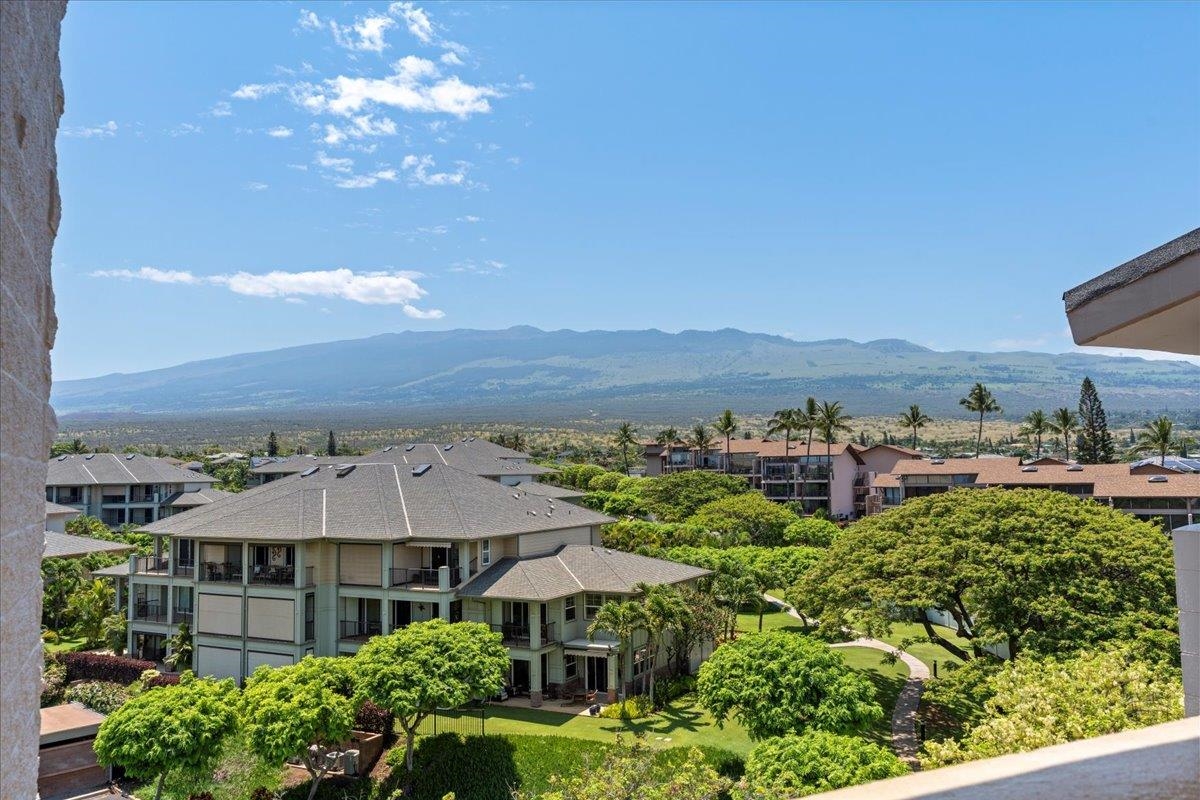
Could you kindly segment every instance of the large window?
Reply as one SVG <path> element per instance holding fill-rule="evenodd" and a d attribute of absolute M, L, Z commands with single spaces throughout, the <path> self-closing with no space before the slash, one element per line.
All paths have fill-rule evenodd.
<path fill-rule="evenodd" d="M 585 619 L 590 620 L 594 619 L 597 613 L 604 602 L 604 597 L 600 594 L 590 594 L 585 594 Z"/>
<path fill-rule="evenodd" d="M 565 619 L 568 623 L 576 619 L 576 596 L 570 596 L 564 599 L 564 609 Z"/>
<path fill-rule="evenodd" d="M 304 599 L 304 633 L 305 641 L 311 641 L 315 640 L 315 594 L 310 592 L 305 594 Z"/>
<path fill-rule="evenodd" d="M 491 541 L 486 539 L 481 541 L 480 546 L 480 562 L 482 566 L 488 566 L 491 562 Z"/>

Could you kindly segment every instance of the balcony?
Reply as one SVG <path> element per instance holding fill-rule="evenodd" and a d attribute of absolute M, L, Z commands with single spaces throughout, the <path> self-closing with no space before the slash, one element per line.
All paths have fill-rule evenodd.
<path fill-rule="evenodd" d="M 529 648 L 532 643 L 531 635 L 533 627 L 527 624 L 506 623 L 491 626 L 493 631 L 501 634 L 503 644 L 510 647 Z M 544 623 L 539 626 L 540 640 L 539 646 L 544 646 L 558 641 L 555 623 Z"/>
<path fill-rule="evenodd" d="M 440 586 L 439 579 L 439 568 L 390 568 L 389 573 L 389 585 L 393 587 L 429 590 L 438 590 Z"/>
<path fill-rule="evenodd" d="M 249 579 L 250 583 L 258 585 L 281 586 L 295 586 L 295 571 L 294 566 L 264 566 L 256 565 Z"/>
<path fill-rule="evenodd" d="M 357 620 L 339 620 L 339 638 L 345 640 L 355 640 L 362 641 L 382 633 L 382 625 L 380 621 Z"/>
<path fill-rule="evenodd" d="M 164 556 L 147 556 L 136 558 L 134 572 L 137 574 L 168 574 L 168 558 Z"/>
<path fill-rule="evenodd" d="M 193 627 L 194 614 L 192 608 L 176 608 L 173 612 L 173 621 L 176 625 L 186 623 L 189 627 Z"/>
<path fill-rule="evenodd" d="M 139 600 L 134 603 L 133 608 L 133 619 L 136 621 L 163 623 L 167 622 L 167 618 L 166 607 L 158 601 L 149 601 Z"/>
<path fill-rule="evenodd" d="M 123 505 L 127 502 L 125 494 L 113 495 L 106 494 L 101 497 L 102 504 L 111 505 L 119 504 Z"/>
<path fill-rule="evenodd" d="M 200 562 L 200 580 L 210 582 L 242 583 L 243 578 L 243 571 L 242 564 L 237 562 Z"/>

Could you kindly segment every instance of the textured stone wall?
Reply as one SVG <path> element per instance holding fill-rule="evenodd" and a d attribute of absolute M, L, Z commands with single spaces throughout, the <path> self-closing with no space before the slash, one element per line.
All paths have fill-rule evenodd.
<path fill-rule="evenodd" d="M 1179 615 L 1181 658 L 1185 696 L 1185 711 L 1187 716 L 1200 716 L 1200 524 L 1175 529 L 1173 535 L 1176 569 L 1176 586 Z"/>
<path fill-rule="evenodd" d="M 41 655 L 40 630 L 40 563 L 44 540 L 44 490 L 47 451 L 57 425 L 48 401 L 50 382 L 49 352 L 57 330 L 50 270 L 51 252 L 60 217 L 55 141 L 63 100 L 58 47 L 66 0 L 5 0 L 0 3 L 0 709 L 0 798 L 34 798 L 36 793 Z"/>

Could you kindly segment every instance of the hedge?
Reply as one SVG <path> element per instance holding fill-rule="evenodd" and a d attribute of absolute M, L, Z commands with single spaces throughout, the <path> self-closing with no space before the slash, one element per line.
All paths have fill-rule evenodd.
<path fill-rule="evenodd" d="M 92 652 L 69 652 L 58 654 L 58 660 L 65 666 L 67 682 L 73 682 L 79 680 L 102 681 L 127 685 L 139 680 L 143 672 L 156 667 L 155 662 Z"/>
<path fill-rule="evenodd" d="M 77 702 L 96 712 L 107 715 L 114 712 L 130 699 L 131 695 L 126 685 L 103 681 L 90 681 L 77 684 L 66 689 L 65 698 L 68 702 Z"/>

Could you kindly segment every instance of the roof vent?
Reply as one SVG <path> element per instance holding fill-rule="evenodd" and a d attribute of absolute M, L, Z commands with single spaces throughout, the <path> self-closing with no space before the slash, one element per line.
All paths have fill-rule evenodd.
<path fill-rule="evenodd" d="M 383 452 L 390 452 L 393 448 L 392 444 L 383 448 Z"/>
<path fill-rule="evenodd" d="M 1021 467 L 1021 471 L 1025 473 L 1033 473 L 1038 472 L 1038 466 L 1026 465 Z"/>
<path fill-rule="evenodd" d="M 1066 467 L 1066 471 L 1079 472 L 1083 471 L 1083 466 L 1078 464 L 1071 464 Z"/>
<path fill-rule="evenodd" d="M 126 455 L 125 458 L 126 461 L 132 460 L 135 456 L 136 455 L 131 453 Z"/>
<path fill-rule="evenodd" d="M 940 465 L 945 463 L 945 460 L 940 458 L 933 458 L 930 463 L 936 465 Z"/>
<path fill-rule="evenodd" d="M 414 450 L 416 445 L 414 444 L 408 444 L 404 447 L 406 452 L 410 452 Z"/>
<path fill-rule="evenodd" d="M 314 466 L 304 470 L 300 473 L 300 477 L 306 477 L 311 475 L 319 471 L 320 467 L 318 466 Z"/>
<path fill-rule="evenodd" d="M 1148 482 L 1153 483 L 1164 483 L 1168 482 L 1168 476 L 1164 475 L 1152 475 L 1148 477 Z"/>
<path fill-rule="evenodd" d="M 468 438 L 468 441 L 472 442 L 476 440 L 476 436 L 472 436 Z"/>
<path fill-rule="evenodd" d="M 57 461 L 61 462 L 66 460 L 68 456 L 64 454 L 65 455 L 60 455 L 57 459 Z"/>
<path fill-rule="evenodd" d="M 419 464 L 412 468 L 411 472 L 414 477 L 420 477 L 429 471 L 433 465 L 429 464 Z"/>
<path fill-rule="evenodd" d="M 520 499 L 521 495 L 519 493 L 515 493 L 511 496 L 515 499 Z"/>
<path fill-rule="evenodd" d="M 84 456 L 85 460 L 90 460 L 94 458 L 96 454 L 95 453 L 91 453 Z"/>
<path fill-rule="evenodd" d="M 465 443 L 469 440 L 465 437 L 464 437 L 459 440 L 463 443 Z"/>
<path fill-rule="evenodd" d="M 454 445 L 452 444 L 448 444 L 442 447 L 443 451 L 450 451 Z"/>
<path fill-rule="evenodd" d="M 343 478 L 353 472 L 356 466 L 355 464 L 341 464 L 336 466 L 336 478 Z"/>

